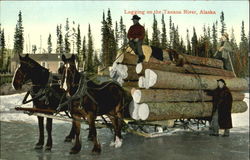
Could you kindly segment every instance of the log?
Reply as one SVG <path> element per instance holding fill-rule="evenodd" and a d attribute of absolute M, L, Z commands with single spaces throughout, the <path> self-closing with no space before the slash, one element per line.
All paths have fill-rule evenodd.
<path fill-rule="evenodd" d="M 247 80 L 246 80 L 242 78 L 226 77 L 220 76 L 202 75 L 190 74 L 177 73 L 160 71 L 156 70 L 146 69 L 145 72 L 145 88 L 158 88 L 179 89 L 190 89 L 195 90 L 199 89 L 206 90 L 212 90 L 216 88 L 217 88 L 217 80 L 220 79 L 224 79 L 227 85 L 227 86 L 230 90 L 239 91 L 243 91 L 248 90 L 248 85 Z"/>
<path fill-rule="evenodd" d="M 209 67 L 200 66 L 194 65 L 190 65 L 186 64 L 182 67 L 176 66 L 176 65 L 172 63 L 167 64 L 151 63 L 143 62 L 145 63 L 140 63 L 136 65 L 136 73 L 141 75 L 142 73 L 143 75 L 146 69 L 150 69 L 164 71 L 172 72 L 185 73 L 201 74 L 208 75 L 213 75 L 230 77 L 234 77 L 234 73 L 231 71 L 229 71 L 221 69 Z"/>
<path fill-rule="evenodd" d="M 155 62 L 148 62 L 150 63 L 145 62 L 137 64 L 135 69 L 137 74 L 142 75 L 144 74 L 146 69 L 154 69 L 164 71 L 171 71 L 171 68 L 175 67 L 174 66 L 170 64 L 172 64 L 170 60 L 169 62 L 171 63 L 164 64 Z M 180 68 L 182 70 L 183 70 L 182 67 L 177 67 Z M 178 71 L 177 69 L 176 71 Z"/>
<path fill-rule="evenodd" d="M 138 87 L 138 81 L 125 81 L 122 85 L 122 87 L 129 87 L 133 88 Z"/>
<path fill-rule="evenodd" d="M 201 57 L 188 55 L 186 54 L 181 54 L 180 53 L 179 58 L 183 59 L 185 63 L 198 65 L 211 67 L 223 69 L 223 62 L 220 60 L 212 58 Z"/>
<path fill-rule="evenodd" d="M 132 88 L 133 92 L 134 93 L 131 93 L 132 96 L 134 101 L 137 103 L 148 103 L 155 102 L 153 103 L 160 102 L 197 102 L 208 101 L 212 101 L 212 96 L 208 96 L 205 91 L 201 90 L 183 90 L 157 89 L 147 89 L 149 90 L 143 89 L 138 89 Z M 244 93 L 238 92 L 231 92 L 233 97 L 233 100 L 236 101 L 241 101 L 243 100 L 245 96 Z"/>
<path fill-rule="evenodd" d="M 183 102 L 175 103 L 170 103 L 166 102 L 164 103 L 144 103 L 137 106 L 135 106 L 139 108 L 138 109 L 133 111 L 136 112 L 137 110 L 139 114 L 133 113 L 139 116 L 135 117 L 138 118 L 142 120 L 152 121 L 156 121 L 172 119 L 193 118 L 209 117 L 212 113 L 212 102 L 208 102 L 200 103 L 202 102 L 194 103 Z M 247 106 L 246 102 L 242 101 L 234 101 L 232 107 L 232 113 L 241 113 L 246 111 L 247 110 Z"/>
<path fill-rule="evenodd" d="M 127 53 L 118 52 L 118 54 L 117 54 L 115 63 L 121 64 L 125 64 L 136 65 L 137 63 L 137 56 L 133 54 Z"/>

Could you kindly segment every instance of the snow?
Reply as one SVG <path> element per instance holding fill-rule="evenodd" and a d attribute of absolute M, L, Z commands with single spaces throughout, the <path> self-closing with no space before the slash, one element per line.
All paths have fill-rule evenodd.
<path fill-rule="evenodd" d="M 23 99 L 26 93 L 20 93 L 22 94 L 17 94 L 0 96 L 0 121 L 11 122 L 15 121 L 29 123 L 37 123 L 37 118 L 36 116 L 32 116 L 25 114 L 22 112 L 17 111 L 13 108 L 18 107 L 32 108 L 34 104 L 30 103 L 26 104 L 21 106 L 22 102 Z M 55 120 L 52 122 L 59 123 L 65 123 L 65 122 L 57 120 Z M 29 95 L 28 99 L 32 98 Z"/>
<path fill-rule="evenodd" d="M 16 112 L 14 108 L 20 105 L 26 93 L 20 93 L 22 94 L 18 94 L 10 95 L 0 96 L 0 121 L 5 121 L 7 122 L 16 121 L 28 123 L 37 123 L 37 119 L 36 116 L 30 116 L 21 112 Z M 233 126 L 236 127 L 248 127 L 249 129 L 249 93 L 245 93 L 245 97 L 244 101 L 248 104 L 248 108 L 246 112 L 242 113 L 232 114 Z M 24 107 L 32 107 L 32 103 L 28 103 L 28 104 L 21 106 Z M 54 120 L 55 123 L 65 123 L 64 121 Z M 30 98 L 29 96 L 28 100 Z"/>

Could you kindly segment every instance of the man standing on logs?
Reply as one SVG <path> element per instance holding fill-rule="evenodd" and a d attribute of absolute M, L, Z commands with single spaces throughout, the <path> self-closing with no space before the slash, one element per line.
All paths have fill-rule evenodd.
<path fill-rule="evenodd" d="M 232 128 L 232 120 L 231 115 L 232 101 L 233 101 L 231 92 L 230 91 L 226 85 L 225 81 L 222 79 L 218 79 L 217 82 L 218 87 L 213 91 L 207 94 L 214 96 L 213 97 L 213 102 L 212 119 L 211 123 L 210 130 L 211 131 L 210 136 L 219 136 L 219 128 L 222 129 L 224 129 L 224 132 L 223 137 L 228 137 L 230 132 L 230 128 Z"/>
<path fill-rule="evenodd" d="M 232 52 L 232 48 L 229 42 L 229 37 L 227 33 L 223 33 L 221 38 L 220 41 L 218 49 L 218 52 L 217 50 L 214 56 L 214 58 L 222 60 L 224 64 L 224 69 L 228 70 L 233 71 L 232 60 L 231 62 L 230 52 Z"/>
<path fill-rule="evenodd" d="M 139 24 L 140 17 L 136 15 L 135 14 L 132 18 L 134 26 L 133 24 L 129 29 L 127 36 L 129 40 L 129 46 L 132 48 L 136 55 L 138 55 L 138 63 L 143 62 L 143 61 L 145 57 L 142 50 L 142 46 L 143 40 L 145 36 L 145 30 L 143 26 Z"/>

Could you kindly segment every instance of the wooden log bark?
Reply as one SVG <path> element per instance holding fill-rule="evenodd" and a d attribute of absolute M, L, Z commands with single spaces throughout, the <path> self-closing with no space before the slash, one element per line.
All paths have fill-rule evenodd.
<path fill-rule="evenodd" d="M 187 74 L 177 73 L 160 71 L 156 70 L 146 69 L 145 72 L 145 88 L 158 88 L 179 89 L 190 89 L 195 90 L 199 89 L 206 90 L 212 90 L 216 88 L 217 86 L 217 80 L 220 79 L 224 79 L 226 83 L 228 88 L 231 90 L 240 91 L 244 91 L 248 89 L 248 84 L 246 79 L 240 78 L 229 77 L 217 76 L 205 75 Z"/>
<path fill-rule="evenodd" d="M 120 64 L 125 64 L 136 65 L 137 63 L 137 56 L 133 54 L 127 53 L 118 52 L 118 54 L 117 54 L 115 63 Z"/>
<path fill-rule="evenodd" d="M 125 81 L 124 83 L 123 81 L 122 87 L 129 87 L 133 88 L 138 87 L 138 81 Z"/>
<path fill-rule="evenodd" d="M 149 90 L 143 89 L 138 89 L 132 88 L 133 92 L 134 93 L 131 92 L 133 99 L 136 103 L 150 103 L 155 102 L 153 103 L 162 102 L 197 102 L 208 101 L 212 101 L 212 96 L 208 96 L 205 91 L 201 90 L 183 90 L 157 89 L 147 89 Z M 231 92 L 233 97 L 233 100 L 236 101 L 242 101 L 244 98 L 244 93 L 238 92 Z"/>
<path fill-rule="evenodd" d="M 223 62 L 220 60 L 212 58 L 207 58 L 203 57 L 193 56 L 185 54 L 181 54 L 183 55 L 179 55 L 179 58 L 182 58 L 186 64 L 187 63 L 194 64 L 203 66 L 207 66 L 212 67 L 219 68 L 223 69 Z"/>
<path fill-rule="evenodd" d="M 211 116 L 212 112 L 212 102 L 196 103 L 178 102 L 180 103 L 169 103 L 165 102 L 165 103 L 147 103 L 140 104 L 137 110 L 138 114 L 135 113 L 141 120 L 153 121 L 166 120 L 171 119 L 192 118 L 203 117 L 207 117 Z M 232 107 L 232 113 L 241 113 L 246 111 L 247 110 L 247 106 L 246 102 L 242 101 L 234 101 Z"/>
<path fill-rule="evenodd" d="M 174 64 L 170 62 L 169 64 L 150 63 L 144 62 L 145 63 L 140 63 L 136 65 L 136 73 L 139 74 L 144 74 L 144 73 L 146 69 L 150 69 L 164 71 L 172 72 L 185 73 L 200 74 L 209 75 L 213 75 L 230 77 L 234 77 L 234 73 L 231 71 L 229 71 L 221 69 L 209 67 L 193 65 L 186 64 L 182 67 L 177 66 Z"/>

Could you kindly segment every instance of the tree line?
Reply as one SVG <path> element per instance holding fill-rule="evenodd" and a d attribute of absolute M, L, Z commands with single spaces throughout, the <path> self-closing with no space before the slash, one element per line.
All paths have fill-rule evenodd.
<path fill-rule="evenodd" d="M 220 36 L 225 32 L 229 33 L 230 41 L 233 51 L 231 55 L 232 60 L 237 76 L 241 77 L 245 77 L 249 75 L 248 71 L 248 67 L 249 35 L 246 37 L 244 21 L 242 21 L 241 28 L 241 40 L 239 44 L 236 43 L 233 27 L 230 32 L 226 26 L 224 12 L 221 12 L 220 17 L 220 29 L 218 21 L 216 21 L 210 26 L 203 26 L 203 32 L 198 38 L 195 27 L 192 28 L 193 35 L 191 37 L 189 28 L 186 30 L 185 41 L 182 35 L 179 34 L 179 26 L 173 22 L 171 15 L 169 18 L 168 29 L 168 34 L 167 31 L 167 27 L 164 15 L 161 18 L 161 29 L 154 14 L 153 16 L 152 35 L 149 39 L 148 28 L 144 26 L 146 31 L 143 44 L 150 45 L 164 49 L 165 48 L 171 48 L 177 50 L 177 52 L 196 56 L 212 58 L 214 53 L 217 51 Z M 87 36 L 81 36 L 80 24 L 78 24 L 77 28 L 71 27 L 69 23 L 69 19 L 67 17 L 64 29 L 62 24 L 56 25 L 56 53 L 61 54 L 75 52 L 78 56 L 78 63 L 79 67 L 83 68 L 87 71 L 96 73 L 99 65 L 103 68 L 110 66 L 115 59 L 118 49 L 128 44 L 127 35 L 127 30 L 126 26 L 123 22 L 123 17 L 121 16 L 118 24 L 116 20 L 114 24 L 113 22 L 110 9 L 109 8 L 106 15 L 103 11 L 101 26 L 101 37 L 102 35 L 101 49 L 99 53 L 94 48 L 92 33 L 90 23 L 88 26 L 88 32 Z M 20 11 L 18 15 L 18 21 L 15 29 L 13 54 L 23 53 L 24 40 L 23 36 L 24 28 L 22 25 L 22 12 Z M 1 59 L 0 64 L 1 68 L 7 69 L 10 62 L 10 55 L 7 54 L 5 44 L 4 29 L 0 29 L 0 45 L 1 49 L 0 56 Z M 51 34 L 49 34 L 47 42 L 47 53 L 52 53 L 52 49 Z M 32 47 L 32 52 L 36 53 L 36 46 Z M 71 47 L 73 44 L 73 51 L 71 51 Z M 73 37 L 74 41 L 70 41 Z M 72 24 L 75 24 L 74 20 Z"/>

